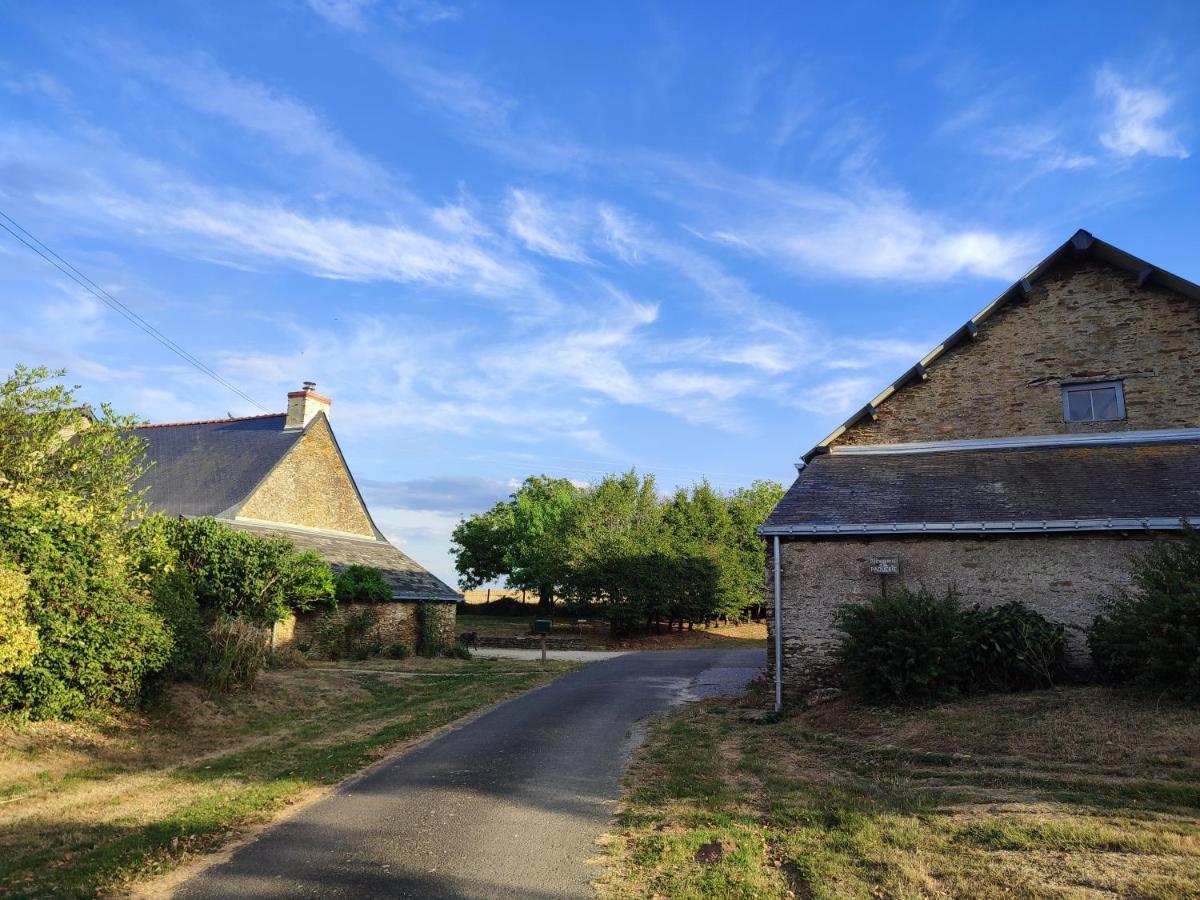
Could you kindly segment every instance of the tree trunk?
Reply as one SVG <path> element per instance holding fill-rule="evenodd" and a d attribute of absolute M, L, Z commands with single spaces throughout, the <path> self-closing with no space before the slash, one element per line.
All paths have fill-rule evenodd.
<path fill-rule="evenodd" d="M 539 599 L 538 604 L 540 610 L 548 610 L 553 607 L 554 597 L 553 585 L 540 585 L 538 589 L 538 595 Z"/>

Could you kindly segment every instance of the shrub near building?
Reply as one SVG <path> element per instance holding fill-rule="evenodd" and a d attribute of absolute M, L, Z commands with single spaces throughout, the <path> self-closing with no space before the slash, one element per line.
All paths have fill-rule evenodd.
<path fill-rule="evenodd" d="M 1063 628 L 1017 602 L 990 608 L 964 608 L 953 591 L 938 596 L 923 588 L 916 591 L 900 588 L 885 596 L 840 607 L 835 620 L 843 635 L 837 654 L 848 685 L 867 700 L 885 703 L 913 703 L 934 702 L 977 693 L 1031 689 L 1050 686 L 1063 668 L 1065 637 Z"/>
<path fill-rule="evenodd" d="M 1193 528 L 1185 528 L 1182 540 L 1159 540 L 1142 560 L 1134 572 L 1134 592 L 1112 599 L 1088 631 L 1089 648 L 1099 671 L 1113 681 L 1140 681 L 1170 688 L 1193 699 L 1200 699 L 1200 536 Z"/>

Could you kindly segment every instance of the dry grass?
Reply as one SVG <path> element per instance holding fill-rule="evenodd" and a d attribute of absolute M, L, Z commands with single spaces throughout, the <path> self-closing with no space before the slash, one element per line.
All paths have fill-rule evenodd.
<path fill-rule="evenodd" d="M 1200 892 L 1200 711 L 1136 692 L 1086 687 L 979 699 L 923 710 L 890 713 L 839 701 L 773 723 L 746 721 L 747 706 L 723 700 L 696 704 L 662 721 L 634 764 L 620 830 L 608 839 L 610 870 L 601 892 L 609 896 L 728 897 L 1196 897 Z"/>
<path fill-rule="evenodd" d="M 192 854 L 217 849 L 247 827 L 270 820 L 289 805 L 436 728 L 572 668 L 564 663 L 541 666 L 514 661 L 382 660 L 266 672 L 252 691 L 214 697 L 191 685 L 178 685 L 156 711 L 124 715 L 95 724 L 51 722 L 0 726 L 0 896 L 88 896 L 120 888 L 134 878 L 168 871 Z"/>

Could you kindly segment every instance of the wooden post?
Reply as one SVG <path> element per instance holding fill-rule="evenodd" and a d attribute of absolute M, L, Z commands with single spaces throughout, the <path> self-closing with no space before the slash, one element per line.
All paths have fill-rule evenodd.
<path fill-rule="evenodd" d="M 543 633 L 540 640 L 541 648 L 541 661 L 544 667 L 547 661 L 547 656 L 546 637 Z"/>

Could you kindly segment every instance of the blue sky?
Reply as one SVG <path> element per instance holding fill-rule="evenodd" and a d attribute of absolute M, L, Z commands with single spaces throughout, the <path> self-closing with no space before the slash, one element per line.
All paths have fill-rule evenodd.
<path fill-rule="evenodd" d="M 266 0 L 257 4 L 0 3 L 0 207 L 164 332 L 272 411 L 306 378 L 333 397 L 333 425 L 382 529 L 425 564 L 449 580 L 448 534 L 459 515 L 485 508 L 534 471 L 586 481 L 632 466 L 657 474 L 664 488 L 707 477 L 726 488 L 764 477 L 790 482 L 799 455 L 1080 226 L 1189 279 L 1199 280 L 1200 4 L 502 3 L 401 0 Z M 188 366 L 0 233 L 0 362 L 66 366 L 87 397 L 158 422 L 258 411 Z"/>

